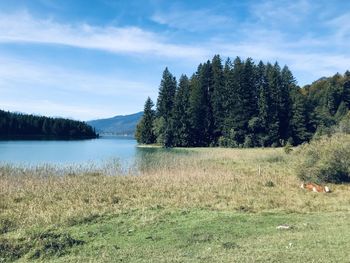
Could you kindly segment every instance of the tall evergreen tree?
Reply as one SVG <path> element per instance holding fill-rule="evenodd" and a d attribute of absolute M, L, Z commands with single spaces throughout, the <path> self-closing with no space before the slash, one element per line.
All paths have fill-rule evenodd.
<path fill-rule="evenodd" d="M 158 142 L 162 144 L 166 147 L 170 147 L 173 146 L 173 120 L 172 116 L 176 90 L 176 79 L 169 71 L 167 67 L 164 71 L 159 90 L 159 93 L 157 101 L 157 106 L 156 115 L 158 120 L 156 120 L 157 125 L 156 134 L 158 138 Z"/>
<path fill-rule="evenodd" d="M 210 113 L 209 93 L 210 85 L 210 64 L 206 63 L 204 64 L 200 64 L 196 74 L 192 76 L 190 83 L 191 88 L 190 101 L 190 114 L 191 132 L 191 136 L 192 142 L 194 146 L 208 146 L 210 142 L 212 126 L 211 118 Z"/>
<path fill-rule="evenodd" d="M 271 105 L 271 101 L 268 82 L 266 71 L 266 68 L 262 61 L 260 61 L 257 67 L 257 81 L 258 103 L 258 118 L 260 127 L 258 136 L 259 146 L 268 146 L 269 141 L 269 137 L 268 135 L 271 110 L 270 109 Z"/>
<path fill-rule="evenodd" d="M 279 135 L 280 128 L 279 111 L 280 107 L 281 95 L 281 85 L 282 87 L 281 81 L 280 68 L 277 62 L 273 66 L 268 63 L 266 68 L 267 70 L 267 74 L 269 86 L 270 96 L 271 100 L 270 101 L 270 112 L 268 133 L 269 135 L 269 145 L 279 145 L 280 133 Z"/>
<path fill-rule="evenodd" d="M 213 133 L 215 142 L 221 135 L 222 137 L 222 132 L 224 128 L 225 110 L 225 102 L 227 94 L 225 92 L 224 73 L 222 64 L 221 59 L 219 55 L 215 55 L 212 60 L 212 87 L 213 91 L 211 97 L 211 105 L 213 113 L 214 125 L 214 129 Z"/>
<path fill-rule="evenodd" d="M 148 97 L 145 103 L 143 116 L 137 126 L 136 130 L 135 137 L 139 143 L 147 144 L 151 144 L 155 143 L 155 136 L 153 127 L 153 123 L 155 118 L 155 113 L 153 109 L 152 109 L 154 105 L 150 97 Z"/>
<path fill-rule="evenodd" d="M 291 116 L 292 108 L 291 101 L 290 90 L 295 87 L 296 83 L 295 79 L 292 73 L 287 66 L 284 66 L 281 73 L 281 89 L 280 96 L 279 115 L 278 113 L 279 118 L 280 128 L 279 132 L 280 134 L 280 138 L 285 141 L 287 141 L 290 136 L 289 130 L 290 131 L 289 127 Z"/>
<path fill-rule="evenodd" d="M 289 140 L 290 143 L 297 145 L 310 139 L 310 133 L 308 132 L 307 125 L 308 121 L 307 117 L 306 100 L 305 98 L 296 87 L 293 87 L 291 92 L 292 94 L 291 99 L 292 97 L 292 107 L 290 125 L 289 123 L 290 131 L 290 138 L 292 138 L 292 141 Z"/>
<path fill-rule="evenodd" d="M 159 93 L 157 101 L 157 117 L 163 117 L 167 120 L 170 119 L 172 112 L 174 101 L 176 90 L 176 78 L 172 75 L 168 69 L 169 68 L 166 68 L 163 73 L 163 74 L 159 89 Z"/>
<path fill-rule="evenodd" d="M 174 139 L 174 145 L 177 146 L 182 146 L 182 147 L 191 145 L 190 134 L 191 129 L 190 124 L 190 86 L 188 77 L 186 75 L 182 75 L 179 80 L 179 83 L 175 98 L 173 117 Z"/>

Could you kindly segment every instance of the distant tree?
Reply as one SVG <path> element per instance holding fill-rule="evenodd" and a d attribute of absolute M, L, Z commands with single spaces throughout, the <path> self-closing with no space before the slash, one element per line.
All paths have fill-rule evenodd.
<path fill-rule="evenodd" d="M 92 127 L 83 122 L 60 118 L 53 118 L 23 114 L 6 112 L 0 110 L 0 137 L 21 138 L 43 137 L 76 139 L 95 138 L 98 136 Z"/>
<path fill-rule="evenodd" d="M 155 143 L 156 138 L 154 133 L 153 124 L 155 117 L 155 113 L 153 109 L 152 109 L 154 105 L 150 97 L 148 97 L 145 103 L 143 116 L 137 126 L 136 130 L 135 137 L 139 143 L 147 144 L 151 144 Z"/>

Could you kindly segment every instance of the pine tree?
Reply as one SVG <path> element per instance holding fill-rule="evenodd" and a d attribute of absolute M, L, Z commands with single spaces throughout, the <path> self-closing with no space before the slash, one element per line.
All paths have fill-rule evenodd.
<path fill-rule="evenodd" d="M 269 142 L 269 136 L 268 134 L 270 117 L 271 110 L 270 112 L 271 101 L 268 82 L 265 65 L 260 61 L 257 68 L 257 81 L 258 103 L 258 117 L 259 123 L 258 138 L 259 146 L 267 146 Z"/>
<path fill-rule="evenodd" d="M 157 117 L 164 117 L 166 121 L 167 120 L 171 118 L 171 117 L 174 101 L 176 90 L 176 80 L 174 76 L 169 72 L 168 68 L 166 68 L 163 73 L 163 74 L 159 90 L 159 93 L 157 101 Z"/>
<path fill-rule="evenodd" d="M 280 129 L 279 130 L 280 138 L 285 141 L 290 137 L 289 131 L 289 127 L 291 116 L 292 106 L 291 104 L 290 91 L 296 84 L 296 83 L 295 79 L 292 73 L 287 66 L 284 66 L 281 73 L 281 92 L 280 103 L 278 112 L 279 112 L 278 116 L 279 116 Z"/>
<path fill-rule="evenodd" d="M 145 103 L 143 116 L 137 126 L 136 130 L 135 137 L 139 143 L 147 144 L 151 144 L 155 143 L 155 137 L 153 128 L 153 124 L 155 117 L 155 113 L 153 109 L 152 109 L 154 105 L 150 97 L 148 97 Z"/>
<path fill-rule="evenodd" d="M 212 60 L 212 82 L 213 90 L 211 98 L 211 106 L 213 111 L 214 127 L 214 139 L 216 142 L 221 135 L 224 129 L 225 109 L 225 102 L 227 94 L 225 93 L 225 89 L 224 85 L 225 85 L 224 73 L 222 64 L 221 59 L 219 55 L 215 55 Z"/>
<path fill-rule="evenodd" d="M 279 145 L 279 140 L 280 136 L 279 132 L 280 130 L 280 126 L 279 113 L 281 97 L 281 81 L 280 68 L 277 62 L 273 66 L 268 63 L 266 68 L 267 70 L 267 74 L 269 86 L 270 96 L 271 100 L 270 101 L 270 106 L 268 134 L 269 136 L 268 140 L 270 145 Z"/>
<path fill-rule="evenodd" d="M 166 147 L 173 147 L 173 120 L 172 116 L 176 90 L 176 79 L 169 71 L 167 67 L 163 72 L 163 76 L 161 81 L 157 103 L 157 109 L 156 114 L 157 118 L 162 120 L 157 122 L 157 127 L 156 131 L 157 141 Z"/>
<path fill-rule="evenodd" d="M 189 101 L 190 93 L 190 86 L 188 77 L 186 75 L 182 75 L 179 80 L 179 83 L 175 98 L 173 117 L 174 123 L 173 130 L 174 128 L 174 145 L 177 146 L 182 146 L 182 147 L 191 145 L 190 136 L 190 116 L 189 112 L 190 108 L 190 99 Z"/>
<path fill-rule="evenodd" d="M 232 141 L 233 139 L 237 145 L 243 144 L 246 133 L 248 120 L 246 117 L 243 98 L 242 98 L 244 90 L 242 83 L 244 67 L 244 64 L 238 56 L 233 63 L 232 73 L 229 73 L 229 77 L 232 78 L 226 83 L 228 84 L 227 88 L 229 93 L 228 104 L 228 111 L 227 122 L 229 123 L 228 127 L 230 136 L 234 135 L 234 138 L 231 137 Z"/>
<path fill-rule="evenodd" d="M 190 84 L 191 88 L 190 101 L 190 113 L 191 135 L 192 146 L 208 146 L 210 141 L 210 119 L 208 105 L 209 107 L 209 97 L 208 97 L 210 85 L 208 81 L 208 75 L 210 71 L 209 67 L 211 66 L 206 63 L 204 65 L 200 64 L 198 68 L 197 73 L 191 77 Z"/>
<path fill-rule="evenodd" d="M 304 97 L 296 87 L 295 86 L 292 90 L 292 107 L 290 125 L 290 135 L 292 139 L 292 144 L 297 145 L 310 139 L 310 133 L 308 132 L 307 125 L 308 121 L 307 116 L 306 105 L 306 101 Z"/>

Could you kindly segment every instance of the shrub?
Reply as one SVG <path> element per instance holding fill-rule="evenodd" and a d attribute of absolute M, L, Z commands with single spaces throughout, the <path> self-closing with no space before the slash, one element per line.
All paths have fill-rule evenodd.
<path fill-rule="evenodd" d="M 299 160 L 296 166 L 297 173 L 300 179 L 304 181 L 318 183 L 331 182 L 333 183 L 350 182 L 350 136 L 343 134 L 336 134 L 331 137 L 320 137 L 320 138 L 302 146 L 299 151 Z"/>
<path fill-rule="evenodd" d="M 275 186 L 274 182 L 269 180 L 270 181 L 265 182 L 264 186 L 267 187 L 274 187 Z"/>
<path fill-rule="evenodd" d="M 350 111 L 340 122 L 336 130 L 336 131 L 341 133 L 350 134 Z"/>
<path fill-rule="evenodd" d="M 293 151 L 292 144 L 291 144 L 288 142 L 284 147 L 284 152 L 287 154 L 289 154 Z"/>

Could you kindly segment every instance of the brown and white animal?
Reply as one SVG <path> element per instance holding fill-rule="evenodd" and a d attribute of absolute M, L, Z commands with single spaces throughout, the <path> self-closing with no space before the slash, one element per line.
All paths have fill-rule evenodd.
<path fill-rule="evenodd" d="M 304 189 L 315 192 L 320 192 L 329 193 L 330 191 L 329 187 L 327 186 L 322 186 L 312 183 L 303 183 L 302 185 L 301 183 L 301 188 Z"/>

